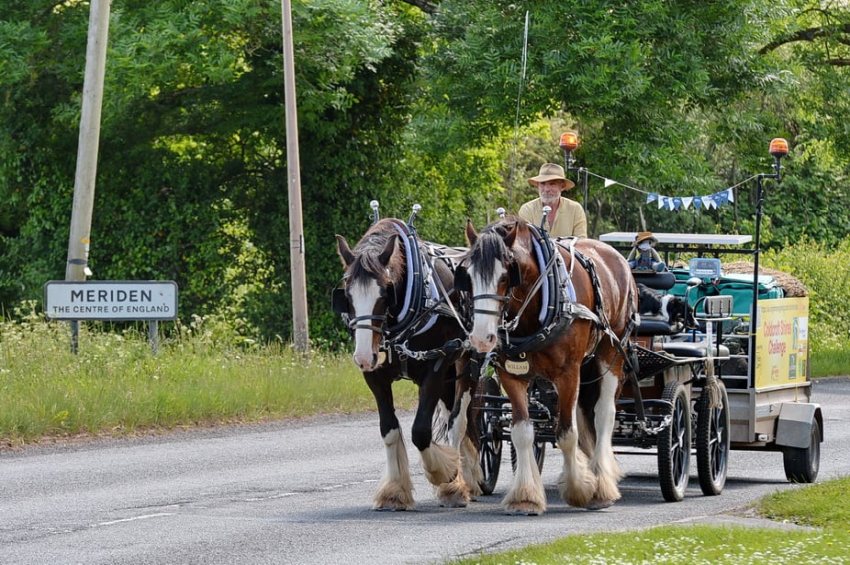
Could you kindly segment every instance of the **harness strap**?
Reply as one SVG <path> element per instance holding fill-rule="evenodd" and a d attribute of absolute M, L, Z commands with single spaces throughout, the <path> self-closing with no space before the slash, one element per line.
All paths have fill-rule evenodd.
<path fill-rule="evenodd" d="M 548 279 L 551 270 L 555 263 L 556 254 L 554 252 L 550 257 L 531 289 L 529 291 L 524 301 L 521 305 L 518 311 L 512 320 L 505 325 L 505 330 L 509 332 L 516 328 L 523 313 L 529 304 L 534 295 L 541 287 L 544 281 Z"/>
<path fill-rule="evenodd" d="M 442 300 L 444 300 L 446 305 L 462 330 L 468 336 L 466 329 L 450 298 L 448 291 L 446 290 L 431 261 L 430 255 L 426 253 L 425 255 L 425 259 L 432 271 L 432 278 L 435 282 L 439 294 L 442 294 L 441 302 L 437 306 L 442 305 Z M 455 271 L 450 266 L 450 271 Z M 449 263 L 453 266 L 453 261 Z"/>
<path fill-rule="evenodd" d="M 383 315 L 366 315 L 362 316 L 358 316 L 350 319 L 348 323 L 348 328 L 352 330 L 359 329 L 368 329 L 381 334 L 383 331 L 382 327 L 371 324 L 363 324 L 357 323 L 366 320 L 377 321 L 382 323 L 386 321 L 387 316 Z"/>

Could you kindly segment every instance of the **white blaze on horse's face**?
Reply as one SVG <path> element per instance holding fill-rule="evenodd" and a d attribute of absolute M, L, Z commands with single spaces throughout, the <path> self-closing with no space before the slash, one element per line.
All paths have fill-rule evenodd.
<path fill-rule="evenodd" d="M 470 344 L 480 353 L 486 353 L 494 350 L 498 343 L 498 328 L 502 318 L 501 311 L 503 304 L 494 298 L 479 298 L 474 301 L 473 327 L 470 336 Z M 496 295 L 498 291 L 498 283 L 505 274 L 507 270 L 501 261 L 495 261 L 492 277 L 486 281 L 478 271 L 471 266 L 468 271 L 470 276 L 473 296 L 486 295 Z"/>
<path fill-rule="evenodd" d="M 357 327 L 354 331 L 355 347 L 353 358 L 355 363 L 363 371 L 370 371 L 375 369 L 378 363 L 378 343 L 380 335 L 377 331 Z M 352 308 L 356 317 L 373 315 L 375 306 L 381 295 L 381 289 L 375 279 L 368 278 L 353 285 L 350 290 Z M 364 321 L 362 325 L 377 325 L 377 321 Z"/>

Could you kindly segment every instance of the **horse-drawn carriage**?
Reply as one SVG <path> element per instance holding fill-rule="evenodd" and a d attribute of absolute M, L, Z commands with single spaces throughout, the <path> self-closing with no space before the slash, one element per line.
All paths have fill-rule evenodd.
<path fill-rule="evenodd" d="M 688 316 L 672 321 L 668 312 L 642 317 L 624 348 L 629 354 L 631 373 L 618 399 L 612 443 L 623 448 L 656 449 L 660 486 L 665 501 L 682 501 L 689 478 L 691 454 L 695 450 L 700 488 L 705 495 L 719 495 L 725 485 L 730 449 L 782 451 L 787 479 L 797 482 L 812 482 L 817 478 L 824 420 L 819 406 L 811 401 L 808 348 L 808 298 L 786 297 L 773 277 L 757 274 L 760 238 L 746 235 L 654 233 L 658 248 L 668 259 L 675 254 L 692 257 L 687 269 L 632 271 L 643 292 L 658 293 L 666 308 L 672 299 L 686 306 Z M 492 492 L 498 478 L 503 441 L 510 439 L 511 409 L 496 377 L 489 373 L 480 380 L 477 399 L 483 491 Z M 528 389 L 530 411 L 535 427 L 534 455 L 541 471 L 547 443 L 555 444 L 554 413 L 558 406 L 551 385 L 535 378 Z M 724 275 L 719 254 L 747 254 L 756 258 L 751 274 Z M 636 232 L 616 232 L 601 235 L 599 239 L 625 251 L 636 241 Z M 762 190 L 760 176 L 756 225 L 760 227 Z M 778 158 L 776 172 L 766 178 L 779 178 Z"/>
<path fill-rule="evenodd" d="M 503 442 L 509 439 L 515 476 L 502 504 L 509 513 L 538 514 L 546 510 L 546 500 L 540 475 L 547 442 L 559 447 L 565 459 L 558 485 L 563 500 L 576 507 L 599 508 L 613 504 L 620 496 L 617 484 L 622 475 L 612 447 L 657 448 L 661 490 L 666 501 L 682 500 L 688 482 L 691 451 L 695 448 L 700 486 L 705 494 L 719 494 L 725 485 L 730 448 L 782 450 L 788 479 L 810 483 L 817 476 L 823 421 L 819 406 L 811 403 L 807 348 L 807 299 L 785 299 L 764 291 L 759 275 L 724 287 L 719 261 L 704 257 L 752 242 L 749 236 L 657 234 L 663 252 L 695 255 L 688 271 L 633 273 L 624 256 L 612 246 L 634 240 L 634 233 L 605 234 L 599 239 L 550 239 L 544 229 L 507 216 L 478 232 L 468 223 L 469 250 L 456 250 L 418 240 L 413 224 L 417 209 L 408 221 L 378 219 L 376 202 L 374 223 L 353 250 L 340 235 L 338 249 L 346 270 L 343 287 L 334 291 L 334 305 L 355 337 L 355 358 L 377 400 L 388 465 L 375 499 L 375 508 L 399 510 L 413 507 L 408 462 L 392 404 L 391 382 L 407 376 L 421 388 L 412 439 L 420 452 L 427 479 L 435 486 L 442 505 L 463 506 L 479 491 L 492 493 L 501 467 Z M 654 319 L 638 315 L 638 280 L 652 292 L 665 293 L 662 303 L 686 302 L 684 320 Z M 774 175 L 759 175 L 754 246 L 737 251 L 753 255 L 757 274 L 763 178 L 779 178 L 778 156 Z M 448 428 L 448 445 L 436 443 L 432 422 L 440 402 L 452 407 Z"/>

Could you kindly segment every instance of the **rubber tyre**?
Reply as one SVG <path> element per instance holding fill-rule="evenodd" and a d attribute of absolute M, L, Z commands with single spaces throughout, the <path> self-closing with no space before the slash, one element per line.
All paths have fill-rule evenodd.
<path fill-rule="evenodd" d="M 784 468 L 787 479 L 791 482 L 800 483 L 814 483 L 819 473 L 820 449 L 820 428 L 817 418 L 812 421 L 810 446 L 806 448 L 783 447 Z"/>
<path fill-rule="evenodd" d="M 659 479 L 663 498 L 668 502 L 677 502 L 683 500 L 689 477 L 691 440 L 691 420 L 689 400 L 686 390 L 678 381 L 670 381 L 665 387 L 661 399 L 672 402 L 672 407 L 667 409 L 672 418 L 670 425 L 659 433 L 657 442 Z"/>
<path fill-rule="evenodd" d="M 479 432 L 479 464 L 484 478 L 479 482 L 479 486 L 485 495 L 492 494 L 497 483 L 501 464 L 503 443 L 501 431 L 498 427 L 498 411 L 480 409 L 477 415 L 477 428 Z M 488 376 L 481 379 L 478 388 L 481 394 L 500 396 L 501 392 L 500 386 L 494 377 Z M 498 402 L 485 400 L 483 404 L 484 408 L 502 409 Z"/>
<path fill-rule="evenodd" d="M 695 438 L 698 475 L 700 487 L 705 496 L 715 496 L 721 494 L 726 482 L 730 449 L 730 416 L 728 395 L 725 386 L 721 381 L 716 381 L 721 393 L 721 406 L 717 408 L 709 408 L 709 396 L 704 388 L 696 403 L 697 419 L 697 426 Z"/>

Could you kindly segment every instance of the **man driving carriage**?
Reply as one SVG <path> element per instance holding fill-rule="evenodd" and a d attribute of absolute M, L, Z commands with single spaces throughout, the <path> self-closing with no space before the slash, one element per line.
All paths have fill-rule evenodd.
<path fill-rule="evenodd" d="M 528 179 L 529 184 L 537 188 L 539 197 L 522 205 L 518 213 L 519 217 L 536 226 L 540 226 L 543 216 L 543 206 L 550 206 L 546 229 L 551 237 L 566 237 L 570 236 L 587 237 L 587 226 L 585 212 L 580 204 L 568 198 L 561 196 L 561 192 L 569 190 L 576 186 L 574 182 L 566 178 L 563 167 L 553 163 L 544 163 L 540 168 L 538 175 Z"/>

